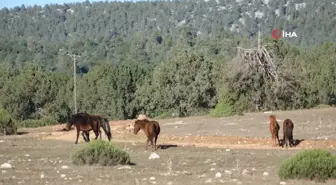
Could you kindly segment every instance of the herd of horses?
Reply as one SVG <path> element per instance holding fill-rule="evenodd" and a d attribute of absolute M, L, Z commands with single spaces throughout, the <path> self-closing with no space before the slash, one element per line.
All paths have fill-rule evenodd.
<path fill-rule="evenodd" d="M 73 115 L 72 116 L 71 118 L 68 122 L 66 126 L 65 130 L 70 130 L 73 125 L 76 127 L 77 135 L 75 143 L 76 144 L 78 143 L 78 139 L 79 137 L 80 131 L 82 131 L 82 135 L 85 142 L 90 142 L 89 133 L 92 129 L 95 134 L 96 141 L 99 135 L 101 140 L 101 132 L 100 128 L 104 128 L 103 129 L 109 141 L 111 140 L 112 136 L 111 129 L 109 123 L 109 121 L 105 118 L 101 116 L 97 115 L 91 115 L 87 113 L 78 113 Z"/>
<path fill-rule="evenodd" d="M 110 126 L 108 121 L 105 117 L 98 115 L 91 115 L 87 113 L 79 113 L 72 115 L 66 126 L 65 130 L 70 130 L 73 125 L 75 126 L 77 133 L 75 144 L 77 144 L 80 133 L 82 130 L 82 135 L 85 142 L 90 142 L 89 132 L 93 131 L 95 135 L 95 139 L 96 141 L 99 135 L 101 140 L 102 138 L 100 127 L 103 129 L 109 141 L 112 139 L 112 135 Z M 149 141 L 150 142 L 153 150 L 157 150 L 157 140 L 161 130 L 158 122 L 154 120 L 150 120 L 144 115 L 140 114 L 137 118 L 134 123 L 134 132 L 135 136 L 142 129 L 147 137 L 147 140 L 145 150 L 147 150 Z M 280 127 L 276 119 L 275 115 L 270 115 L 269 120 L 269 124 L 270 130 L 272 137 L 273 142 L 274 142 L 273 146 L 284 146 L 288 147 L 288 144 L 290 147 L 294 146 L 293 135 L 294 123 L 289 119 L 285 119 L 283 122 L 283 143 L 280 142 L 279 137 L 279 133 Z"/>
<path fill-rule="evenodd" d="M 82 130 L 82 135 L 85 142 L 90 142 L 89 131 L 93 131 L 95 135 L 95 141 L 99 136 L 101 140 L 102 138 L 100 127 L 103 129 L 109 141 L 112 139 L 112 135 L 110 126 L 108 120 L 102 116 L 98 115 L 91 115 L 87 113 L 78 113 L 73 115 L 68 122 L 64 130 L 70 130 L 73 125 L 75 126 L 77 133 L 75 144 L 79 143 L 78 142 L 79 136 Z M 136 135 L 140 130 L 144 131 L 147 137 L 146 150 L 147 150 L 149 141 L 151 145 L 154 150 L 157 150 L 157 140 L 160 133 L 160 126 L 158 122 L 154 120 L 150 120 L 144 115 L 140 114 L 136 120 L 134 124 L 134 134 Z"/>
<path fill-rule="evenodd" d="M 273 142 L 274 142 L 273 146 L 281 146 L 283 147 L 285 145 L 287 149 L 288 145 L 291 147 L 294 146 L 293 134 L 294 124 L 291 119 L 285 119 L 283 122 L 283 143 L 280 142 L 279 137 L 279 133 L 280 127 L 276 119 L 275 115 L 270 115 L 270 119 L 269 124 Z"/>

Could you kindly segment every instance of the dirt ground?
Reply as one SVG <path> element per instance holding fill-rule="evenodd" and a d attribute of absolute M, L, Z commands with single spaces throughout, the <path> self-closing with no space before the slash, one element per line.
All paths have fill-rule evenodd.
<path fill-rule="evenodd" d="M 303 149 L 316 148 L 324 148 L 336 154 L 336 108 L 320 109 L 274 112 L 281 126 L 280 139 L 282 135 L 282 121 L 288 117 L 294 121 L 294 139 L 301 142 L 295 147 L 288 149 L 277 147 L 272 147 L 268 125 L 269 113 L 252 113 L 244 115 L 225 118 L 197 117 L 179 118 L 158 120 L 161 126 L 161 133 L 157 143 L 163 146 L 156 152 L 161 158 L 151 160 L 147 159 L 151 153 L 151 147 L 148 151 L 144 150 L 146 138 L 142 132 L 137 135 L 133 135 L 132 128 L 133 120 L 111 121 L 112 131 L 112 141 L 128 152 L 134 165 L 128 166 L 105 167 L 93 166 L 75 166 L 71 164 L 70 155 L 78 149 L 86 145 L 80 136 L 80 144 L 75 145 L 75 131 L 63 132 L 58 131 L 65 125 L 58 125 L 51 127 L 44 127 L 33 129 L 20 129 L 21 135 L 0 137 L 0 164 L 7 162 L 13 165 L 13 169 L 0 169 L 0 184 L 100 184 L 133 184 L 137 185 L 156 184 L 179 184 L 183 185 L 206 184 L 243 184 L 268 185 L 280 184 L 280 180 L 277 175 L 277 170 L 282 161 Z M 301 180 L 299 181 L 284 181 L 288 184 L 307 185 L 317 183 Z M 336 184 L 336 181 L 329 180 L 325 184 Z M 216 177 L 216 173 L 220 173 L 222 177 Z M 95 135 L 91 132 L 91 138 Z"/>

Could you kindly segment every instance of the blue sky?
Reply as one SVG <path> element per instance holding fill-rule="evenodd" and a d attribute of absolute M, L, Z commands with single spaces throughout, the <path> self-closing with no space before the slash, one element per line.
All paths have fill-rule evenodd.
<path fill-rule="evenodd" d="M 30 5 L 36 5 L 34 4 L 40 5 L 51 4 L 49 3 L 56 4 L 70 3 L 75 2 L 83 2 L 86 0 L 0 0 L 0 8 L 5 8 L 3 7 L 12 8 L 16 6 L 20 6 L 23 4 L 27 6 Z M 104 0 L 89 0 L 90 2 L 101 1 L 106 1 Z M 127 1 L 132 1 L 132 0 L 124 0 Z M 120 1 L 125 1 L 123 0 L 117 0 Z M 133 1 L 137 1 L 138 0 L 134 0 Z M 112 0 L 108 0 L 110 1 Z"/>

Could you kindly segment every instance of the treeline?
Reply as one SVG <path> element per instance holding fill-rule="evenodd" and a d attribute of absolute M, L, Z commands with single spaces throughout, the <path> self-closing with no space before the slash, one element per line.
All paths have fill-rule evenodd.
<path fill-rule="evenodd" d="M 282 42 L 283 41 L 265 40 L 277 54 L 276 63 L 282 80 L 280 86 L 262 72 L 248 68 L 248 64 L 242 62 L 239 58 L 235 58 L 230 62 L 224 64 L 207 57 L 205 53 L 187 45 L 179 45 L 173 48 L 167 60 L 151 68 L 132 62 L 125 62 L 119 65 L 108 63 L 100 63 L 91 68 L 89 72 L 77 78 L 77 91 L 78 111 L 85 111 L 95 114 L 106 114 L 112 119 L 122 119 L 133 118 L 142 111 L 152 117 L 159 116 L 183 116 L 205 114 L 214 108 L 213 114 L 219 116 L 230 115 L 246 111 L 267 110 L 284 110 L 315 107 L 320 104 L 336 105 L 336 62 L 336 44 L 328 43 L 312 49 L 300 49 Z M 73 75 L 62 72 L 54 72 L 46 71 L 35 64 L 27 63 L 21 70 L 7 65 L 2 65 L 0 75 L 0 102 L 3 108 L 12 114 L 14 118 L 19 120 L 32 119 L 39 119 L 43 117 L 51 117 L 60 122 L 65 122 L 74 109 L 73 100 Z"/>

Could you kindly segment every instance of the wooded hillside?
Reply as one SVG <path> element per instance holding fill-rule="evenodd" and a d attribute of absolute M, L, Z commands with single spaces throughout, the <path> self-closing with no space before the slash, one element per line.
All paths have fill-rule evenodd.
<path fill-rule="evenodd" d="M 112 119 L 121 119 L 132 118 L 144 111 L 151 116 L 192 115 L 207 114 L 211 109 L 214 116 L 230 115 L 247 111 L 307 108 L 314 107 L 320 104 L 336 104 L 336 3 L 332 0 L 319 1 L 315 0 L 211 0 L 207 1 L 165 1 L 128 3 L 114 2 L 83 3 L 27 7 L 23 6 L 0 10 L 0 106 L 14 118 L 20 120 L 47 118 L 59 122 L 65 122 L 74 111 L 73 96 L 72 59 L 66 54 L 73 53 L 81 55 L 77 65 L 77 97 L 78 111 L 86 111 L 91 113 L 108 115 Z M 262 41 L 274 55 L 274 64 L 282 80 L 279 85 L 262 71 L 251 67 L 237 56 L 237 47 L 251 48 L 256 47 L 258 26 L 262 34 Z M 277 41 L 270 37 L 273 28 L 296 32 L 298 38 L 282 38 Z"/>

